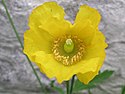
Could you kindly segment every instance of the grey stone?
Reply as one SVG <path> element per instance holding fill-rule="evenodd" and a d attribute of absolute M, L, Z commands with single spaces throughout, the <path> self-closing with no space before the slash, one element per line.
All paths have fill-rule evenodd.
<path fill-rule="evenodd" d="M 78 11 L 79 6 L 83 4 L 87 4 L 97 9 L 98 9 L 102 16 L 102 19 L 99 27 L 106 37 L 106 40 L 109 46 L 106 50 L 107 55 L 106 58 L 105 62 L 101 70 L 110 69 L 115 71 L 115 72 L 111 78 L 107 80 L 96 88 L 92 90 L 93 94 L 120 94 L 122 85 L 125 85 L 125 13 L 125 0 L 55 0 L 53 1 L 57 1 L 60 5 L 64 7 L 66 14 L 67 14 L 65 18 L 73 22 Z M 36 78 L 34 75 L 32 70 L 25 57 L 22 52 L 22 50 L 18 41 L 15 35 L 8 19 L 4 8 L 2 4 L 1 0 L 0 1 L 0 94 L 40 94 L 40 87 Z M 8 8 L 17 30 L 18 31 L 22 41 L 23 43 L 23 34 L 28 27 L 28 17 L 32 10 L 32 9 L 46 1 L 52 1 L 50 0 L 5 0 L 5 2 Z M 34 66 L 40 76 L 42 81 L 44 85 L 48 86 L 50 80 L 40 73 L 39 70 L 35 64 Z"/>

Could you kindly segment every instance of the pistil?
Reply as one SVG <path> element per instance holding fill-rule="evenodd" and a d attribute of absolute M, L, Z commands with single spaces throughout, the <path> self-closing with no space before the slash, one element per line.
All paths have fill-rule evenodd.
<path fill-rule="evenodd" d="M 66 39 L 66 41 L 64 45 L 64 49 L 66 53 L 71 53 L 72 52 L 74 48 L 74 44 L 72 40 L 73 39 Z"/>

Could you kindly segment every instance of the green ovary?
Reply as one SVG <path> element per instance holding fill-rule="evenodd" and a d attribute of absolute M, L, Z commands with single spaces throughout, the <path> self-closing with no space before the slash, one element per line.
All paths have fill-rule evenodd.
<path fill-rule="evenodd" d="M 64 45 L 64 49 L 66 53 L 71 53 L 72 52 L 74 48 L 74 44 L 72 40 L 73 39 L 67 39 Z"/>

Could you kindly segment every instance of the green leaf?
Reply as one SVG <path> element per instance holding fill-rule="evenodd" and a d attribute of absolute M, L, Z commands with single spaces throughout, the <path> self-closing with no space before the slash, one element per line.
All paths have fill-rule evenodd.
<path fill-rule="evenodd" d="M 51 88 L 55 91 L 56 91 L 60 94 L 64 94 L 64 90 L 61 88 L 54 85 L 55 84 L 55 80 L 52 80 L 50 83 Z"/>
<path fill-rule="evenodd" d="M 93 88 L 97 86 L 93 84 L 90 84 L 86 85 L 81 82 L 78 80 L 76 80 L 73 90 L 74 91 L 78 91 L 90 88 Z"/>
<path fill-rule="evenodd" d="M 124 87 L 123 85 L 121 94 L 125 94 L 125 85 Z"/>
<path fill-rule="evenodd" d="M 96 76 L 90 83 L 93 84 L 91 83 L 95 84 L 100 83 L 107 79 L 112 75 L 114 71 L 109 70 L 105 70 L 105 71 Z"/>
<path fill-rule="evenodd" d="M 64 90 L 62 88 L 54 86 L 53 89 L 58 92 L 60 93 L 58 94 L 65 94 Z"/>
<path fill-rule="evenodd" d="M 113 73 L 113 71 L 105 70 L 105 71 L 96 76 L 90 83 L 86 85 L 81 82 L 78 80 L 76 80 L 74 87 L 73 91 L 74 89 L 74 91 L 78 91 L 86 89 L 95 88 L 97 84 L 99 84 L 110 77 Z"/>

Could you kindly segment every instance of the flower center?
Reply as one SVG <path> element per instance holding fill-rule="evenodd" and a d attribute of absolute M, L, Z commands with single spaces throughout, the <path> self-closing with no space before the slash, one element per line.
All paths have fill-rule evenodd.
<path fill-rule="evenodd" d="M 82 58 L 85 52 L 85 46 L 82 40 L 80 39 L 76 36 L 64 35 L 66 36 L 63 36 L 54 40 L 54 42 L 52 50 L 54 57 L 58 62 L 60 62 L 65 65 L 71 65 L 76 63 L 80 61 Z"/>

